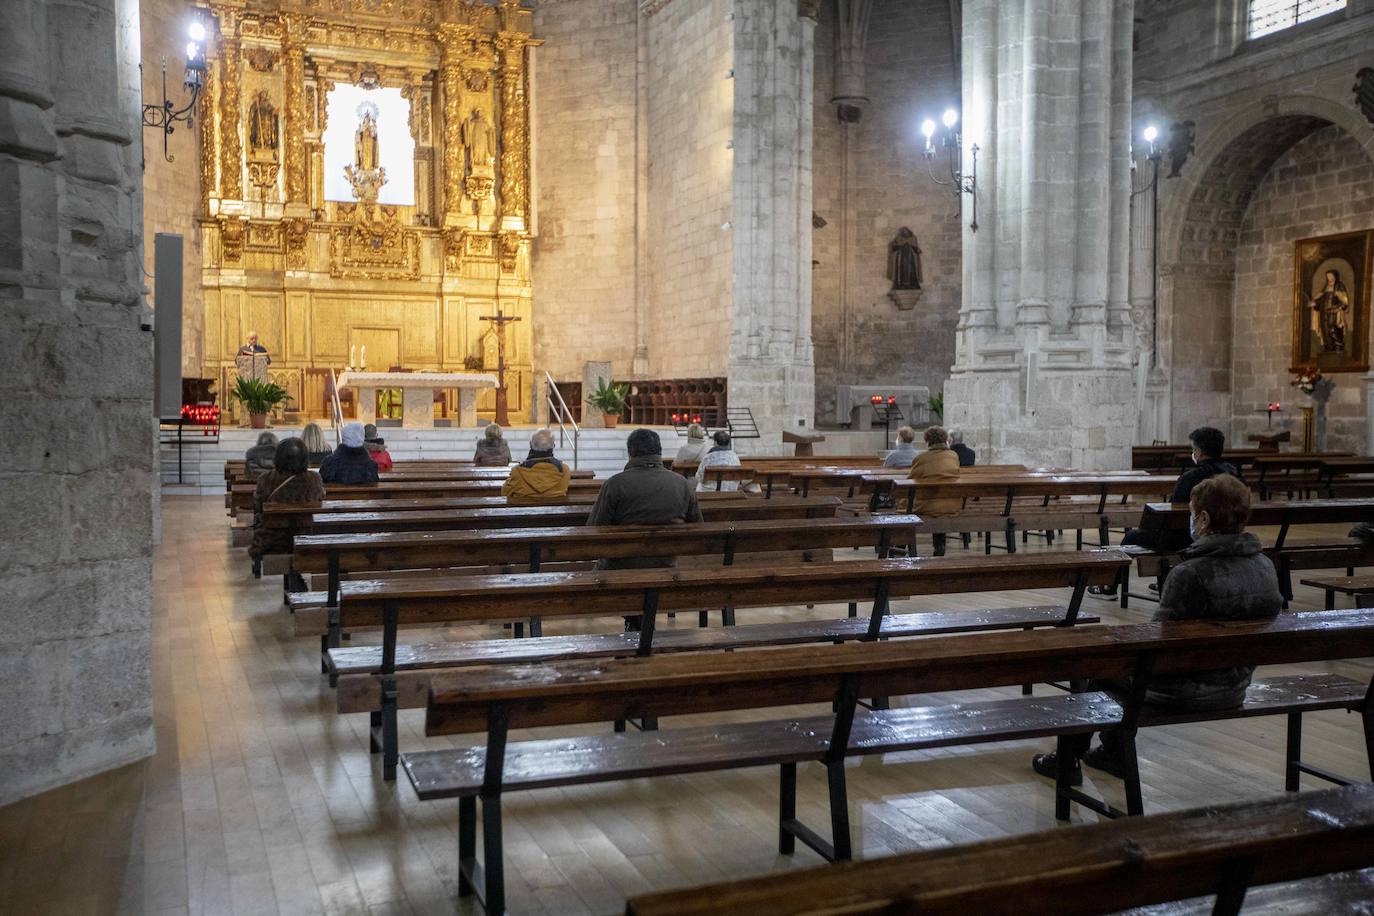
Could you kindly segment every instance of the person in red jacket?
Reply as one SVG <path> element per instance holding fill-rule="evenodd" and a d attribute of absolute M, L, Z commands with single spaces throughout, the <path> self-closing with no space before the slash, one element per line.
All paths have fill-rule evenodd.
<path fill-rule="evenodd" d="M 380 471 L 385 471 L 393 468 L 394 462 L 386 448 L 384 439 L 379 436 L 376 424 L 366 424 L 364 428 L 364 446 Z"/>

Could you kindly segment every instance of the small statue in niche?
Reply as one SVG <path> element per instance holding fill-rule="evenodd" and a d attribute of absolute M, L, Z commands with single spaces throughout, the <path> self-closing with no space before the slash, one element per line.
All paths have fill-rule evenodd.
<path fill-rule="evenodd" d="M 255 154 L 254 158 L 276 159 L 279 142 L 278 116 L 266 90 L 259 90 L 250 108 L 249 114 L 248 135 L 250 154 Z"/>
<path fill-rule="evenodd" d="M 491 124 L 485 120 L 480 109 L 474 108 L 462 126 L 462 141 L 467 153 L 469 174 L 492 174 L 495 157 L 495 135 Z"/>
<path fill-rule="evenodd" d="M 359 123 L 355 133 L 355 162 L 344 167 L 345 175 L 349 181 L 356 199 L 364 203 L 376 203 L 380 190 L 387 180 L 385 170 L 379 163 L 379 141 L 377 124 L 378 108 L 374 103 L 365 100 L 357 108 Z"/>
<path fill-rule="evenodd" d="M 886 277 L 892 282 L 894 290 L 920 290 L 922 285 L 921 249 L 916 236 L 908 227 L 902 227 L 890 243 Z"/>

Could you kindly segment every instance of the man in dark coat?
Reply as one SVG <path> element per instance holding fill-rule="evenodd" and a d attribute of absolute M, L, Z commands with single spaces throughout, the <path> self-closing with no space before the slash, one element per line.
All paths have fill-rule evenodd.
<path fill-rule="evenodd" d="M 601 489 L 588 517 L 587 525 L 658 525 L 701 522 L 703 518 L 697 500 L 693 481 L 663 467 L 659 435 L 650 429 L 637 429 L 628 436 L 627 447 L 629 458 L 624 470 L 608 479 Z M 597 565 L 601 569 L 636 569 L 674 566 L 676 557 L 670 556 L 643 556 L 600 560 Z M 625 617 L 627 631 L 639 630 L 640 617 Z"/>
<path fill-rule="evenodd" d="M 326 484 L 354 485 L 379 482 L 378 468 L 364 445 L 364 426 L 360 423 L 352 422 L 344 425 L 341 436 L 341 444 L 321 462 L 319 471 L 322 481 Z"/>
<path fill-rule="evenodd" d="M 1225 442 L 1224 434 L 1220 430 L 1210 427 L 1199 427 L 1188 434 L 1192 447 L 1192 459 L 1195 466 L 1184 471 L 1177 480 L 1170 501 L 1175 504 L 1187 504 L 1194 488 L 1203 481 L 1222 474 L 1240 478 L 1237 467 L 1222 459 Z M 1189 545 L 1193 539 L 1188 533 L 1179 531 L 1149 531 L 1132 527 L 1123 535 L 1122 545 L 1140 546 L 1161 551 L 1178 551 Z M 1089 587 L 1088 592 L 1095 597 L 1113 600 L 1117 595 L 1117 585 Z"/>

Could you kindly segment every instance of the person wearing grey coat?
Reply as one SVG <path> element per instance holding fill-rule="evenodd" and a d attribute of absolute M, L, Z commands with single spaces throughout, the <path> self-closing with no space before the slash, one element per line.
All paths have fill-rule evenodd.
<path fill-rule="evenodd" d="M 247 476 L 255 478 L 265 472 L 274 469 L 274 458 L 278 443 L 276 435 L 271 432 L 264 432 L 259 435 L 256 445 L 246 450 L 245 457 L 245 471 Z"/>
<path fill-rule="evenodd" d="M 1243 530 L 1250 513 L 1250 488 L 1234 476 L 1223 474 L 1205 480 L 1195 486 L 1190 499 L 1192 544 L 1181 551 L 1182 561 L 1169 572 L 1162 586 L 1159 608 L 1152 619 L 1157 622 L 1195 620 L 1265 620 L 1277 617 L 1284 604 L 1275 569 L 1256 535 Z M 1253 674 L 1253 665 L 1152 676 L 1145 692 L 1145 704 L 1173 711 L 1207 711 L 1231 709 L 1242 705 Z M 1126 772 L 1129 734 L 1113 727 L 1100 733 L 1101 745 L 1082 754 L 1082 762 L 1123 779 Z M 1127 681 L 1090 681 L 1089 690 L 1104 690 L 1121 700 L 1128 694 L 1131 684 Z M 1055 754 L 1041 754 L 1032 761 L 1035 771 L 1053 778 L 1057 765 Z M 1074 782 L 1081 782 L 1081 770 L 1074 769 Z"/>

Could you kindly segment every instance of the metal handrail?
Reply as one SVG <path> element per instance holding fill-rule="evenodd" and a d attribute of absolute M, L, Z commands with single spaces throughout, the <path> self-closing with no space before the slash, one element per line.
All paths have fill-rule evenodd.
<path fill-rule="evenodd" d="M 331 417 L 336 438 L 336 445 L 341 444 L 341 428 L 343 424 L 343 419 L 340 400 L 338 394 L 338 385 L 334 370 L 329 368 L 331 399 Z"/>
<path fill-rule="evenodd" d="M 550 418 L 557 423 L 559 430 L 559 447 L 564 447 L 566 434 L 565 421 L 572 426 L 573 454 L 572 466 L 576 470 L 578 466 L 578 457 L 580 429 L 551 375 L 545 370 L 546 388 L 546 400 Z"/>

